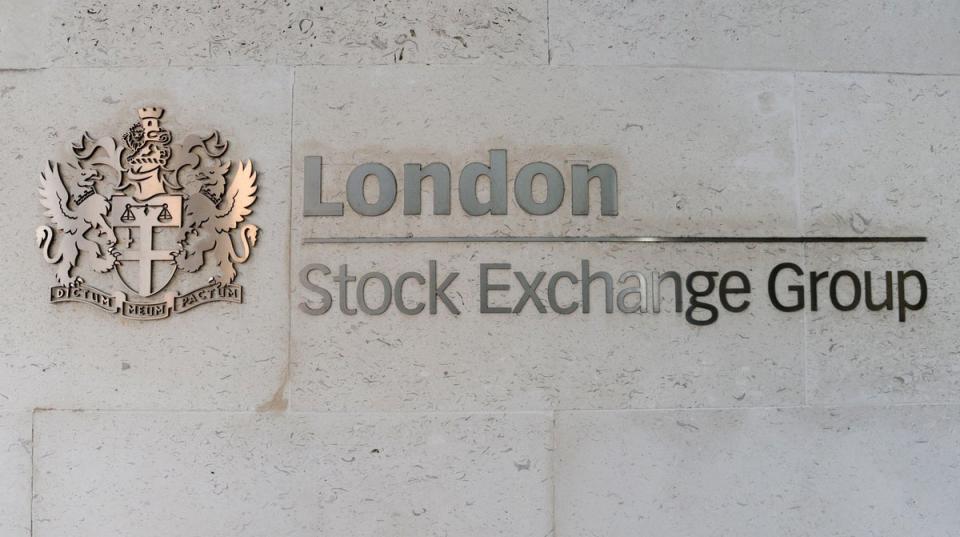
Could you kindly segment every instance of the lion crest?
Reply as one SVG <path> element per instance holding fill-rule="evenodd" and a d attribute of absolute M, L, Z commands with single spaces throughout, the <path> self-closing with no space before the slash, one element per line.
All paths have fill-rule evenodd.
<path fill-rule="evenodd" d="M 110 137 L 95 139 L 86 133 L 72 148 L 69 162 L 48 161 L 41 170 L 40 199 L 50 223 L 37 228 L 36 239 L 46 261 L 56 266 L 57 287 L 51 289 L 51 302 L 81 301 L 137 319 L 162 318 L 206 302 L 223 301 L 242 302 L 242 289 L 233 283 L 237 276 L 236 265 L 248 261 L 260 229 L 246 221 L 257 198 L 257 174 L 251 162 L 224 160 L 228 145 L 216 130 L 207 136 L 189 135 L 175 144 L 172 133 L 161 125 L 164 109 L 149 106 L 138 110 L 139 119 L 118 139 Z M 178 272 L 185 275 L 179 279 L 202 281 L 202 286 L 186 293 L 167 291 Z M 128 300 L 126 291 L 106 292 L 92 285 L 91 278 L 102 285 L 111 273 L 134 297 Z"/>

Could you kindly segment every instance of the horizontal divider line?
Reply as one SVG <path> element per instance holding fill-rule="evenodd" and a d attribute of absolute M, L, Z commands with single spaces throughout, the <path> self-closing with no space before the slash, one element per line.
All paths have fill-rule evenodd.
<path fill-rule="evenodd" d="M 928 240 L 923 236 L 815 236 L 811 237 L 803 236 L 432 236 L 416 237 L 403 236 L 399 237 L 309 237 L 303 239 L 302 244 L 383 244 L 406 243 L 922 243 Z"/>

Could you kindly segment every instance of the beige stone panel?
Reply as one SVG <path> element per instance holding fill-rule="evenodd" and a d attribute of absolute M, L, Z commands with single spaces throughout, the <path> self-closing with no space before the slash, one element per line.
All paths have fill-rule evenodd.
<path fill-rule="evenodd" d="M 929 237 L 926 244 L 867 246 L 808 246 L 807 271 L 851 269 L 874 271 L 874 301 L 881 301 L 886 292 L 880 279 L 885 271 L 920 270 L 926 277 L 929 290 L 928 302 L 922 311 L 908 313 L 906 323 L 897 322 L 897 312 L 868 312 L 861 307 L 847 314 L 828 307 L 810 316 L 808 342 L 810 402 L 820 404 L 930 402 L 956 402 L 960 376 L 957 360 L 956 324 L 960 313 L 960 271 L 955 260 L 960 256 L 960 220 L 957 216 L 960 205 L 960 144 L 960 81 L 950 78 L 871 75 L 802 75 L 800 79 L 800 138 L 804 225 L 811 234 L 918 235 Z M 844 296 L 851 299 L 852 288 L 843 285 Z M 827 292 L 827 283 L 822 283 L 822 295 Z"/>
<path fill-rule="evenodd" d="M 819 71 L 871 71 L 917 73 L 957 73 L 960 69 L 960 35 L 956 30 L 960 22 L 960 5 L 950 0 L 888 2 L 880 0 L 860 0 L 843 2 L 792 0 L 785 2 L 744 1 L 710 2 L 699 0 L 656 0 L 637 2 L 623 2 L 607 0 L 550 0 L 550 38 L 552 63 L 579 64 L 678 66 L 739 69 L 773 69 Z"/>
<path fill-rule="evenodd" d="M 301 64 L 484 63 L 523 64 L 547 64 L 547 39 L 546 2 L 536 1 L 507 2 L 500 0 L 365 2 L 338 0 L 328 2 L 261 0 L 252 2 L 186 1 L 139 3 L 128 0 L 117 2 L 82 2 L 75 0 L 54 0 L 56 7 L 50 22 L 51 44 L 49 54 L 54 65 L 91 66 Z"/>
<path fill-rule="evenodd" d="M 393 306 L 381 315 L 341 313 L 339 285 L 315 270 L 310 280 L 331 292 L 334 306 L 324 315 L 307 315 L 299 305 L 320 308 L 321 295 L 296 282 L 292 328 L 292 408 L 299 410 L 510 410 L 760 406 L 799 404 L 802 400 L 802 315 L 775 311 L 765 297 L 769 269 L 782 260 L 802 261 L 799 246 L 707 245 L 475 244 L 429 245 L 312 245 L 299 248 L 294 260 L 294 276 L 310 263 L 325 263 L 335 275 L 344 263 L 353 277 L 380 270 L 395 284 L 399 274 L 412 270 L 428 276 L 430 260 L 437 260 L 440 283 L 452 272 L 460 272 L 446 293 L 460 313 L 455 315 L 438 302 L 438 314 L 404 315 Z M 622 313 L 615 302 L 621 289 L 637 285 L 634 279 L 620 285 L 616 280 L 627 270 L 641 271 L 649 279 L 651 271 L 677 270 L 684 276 L 695 270 L 744 271 L 751 280 L 750 307 L 740 314 L 722 310 L 715 324 L 696 328 L 675 311 L 672 284 L 665 284 L 662 313 Z M 614 280 L 613 313 L 605 313 L 604 285 L 597 281 L 591 288 L 591 312 L 555 313 L 548 301 L 547 286 L 554 273 L 568 270 L 580 278 L 582 260 L 589 260 L 591 273 L 607 270 Z M 480 313 L 480 263 L 511 263 L 511 271 L 490 272 L 490 284 L 512 286 L 508 291 L 491 291 L 489 306 L 514 308 L 522 296 L 517 270 L 532 282 L 539 270 L 547 273 L 536 291 L 547 313 L 539 313 L 531 301 L 518 313 Z M 561 307 L 582 300 L 582 288 L 565 280 L 558 284 L 557 301 Z M 409 281 L 403 286 L 407 307 L 428 301 L 428 286 Z M 382 304 L 382 285 L 374 279 L 367 285 L 368 306 L 375 308 Z M 348 285 L 348 307 L 357 308 L 356 281 Z M 689 308 L 690 294 L 683 291 L 683 310 Z M 718 305 L 716 291 L 705 302 Z M 698 290 L 706 286 L 702 279 L 695 282 Z M 634 305 L 636 294 L 625 299 Z M 742 295 L 730 299 L 739 305 Z"/>
<path fill-rule="evenodd" d="M 960 375 L 956 329 L 958 316 L 957 301 L 957 272 L 942 250 L 931 244 L 919 245 L 880 245 L 873 247 L 810 246 L 807 250 L 806 272 L 829 272 L 831 277 L 841 270 L 849 270 L 857 274 L 861 295 L 858 308 L 848 312 L 840 311 L 829 301 L 830 280 L 824 279 L 818 286 L 818 311 L 808 314 L 807 329 L 808 402 L 820 405 L 907 403 L 953 403 L 959 401 Z M 899 322 L 898 271 L 920 270 L 926 280 L 927 302 L 920 311 L 905 311 L 905 321 Z M 885 272 L 891 271 L 892 297 L 890 308 L 871 312 L 864 306 L 866 271 L 871 271 L 871 295 L 873 303 L 882 304 L 887 297 Z M 857 299 L 849 278 L 842 278 L 837 285 L 839 304 L 846 305 Z M 905 301 L 915 304 L 919 297 L 919 285 L 914 277 L 904 283 Z M 812 286 L 807 276 L 805 284 L 808 305 Z"/>
<path fill-rule="evenodd" d="M 775 234 L 796 232 L 795 185 L 793 178 L 793 75 L 783 74 L 622 68 L 532 68 L 498 67 L 469 68 L 428 66 L 405 68 L 306 67 L 297 69 L 294 120 L 295 235 L 358 235 L 619 234 Z M 380 162 L 390 167 L 400 184 L 397 203 L 380 218 L 361 217 L 346 206 L 344 218 L 314 217 L 300 223 L 304 156 L 323 156 L 325 200 L 346 202 L 344 191 L 350 170 L 364 162 Z M 456 186 L 461 169 L 472 161 L 488 163 L 491 149 L 507 149 L 508 216 L 468 217 L 460 206 Z M 451 216 L 433 216 L 429 200 L 424 216 L 403 216 L 403 163 L 447 163 L 453 176 Z M 565 198 L 560 208 L 549 216 L 531 216 L 520 209 L 514 198 L 514 178 L 522 165 L 539 160 L 555 165 L 565 178 Z M 599 186 L 593 184 L 590 216 L 572 216 L 571 165 L 601 163 L 614 165 L 619 175 L 619 217 L 599 216 Z M 543 181 L 535 181 L 537 196 L 543 196 Z"/>
<path fill-rule="evenodd" d="M 288 326 L 288 267 L 289 123 L 291 72 L 283 68 L 169 69 L 140 70 L 73 69 L 3 74 L 0 86 L 8 88 L 1 102 L 9 121 L 0 134 L 0 149 L 7 179 L 0 186 L 0 243 L 4 252 L 0 264 L 8 321 L 0 329 L 0 391 L 8 396 L 0 401 L 0 408 L 251 409 L 273 400 L 286 375 Z M 38 194 L 40 171 L 47 160 L 59 157 L 88 130 L 93 136 L 120 136 L 137 118 L 137 107 L 156 104 L 167 108 L 164 126 L 172 131 L 175 141 L 189 134 L 219 129 L 230 145 L 230 159 L 252 158 L 258 172 L 258 199 L 248 220 L 263 229 L 249 262 L 239 266 L 238 284 L 245 286 L 244 304 L 208 304 L 166 320 L 149 322 L 126 320 L 84 304 L 49 304 L 49 289 L 56 284 L 55 267 L 46 263 L 36 245 L 36 227 L 48 224 Z M 81 256 L 78 274 L 105 291 L 125 288 L 113 273 L 97 277 Z M 214 274 L 212 266 L 191 277 L 177 274 L 171 288 L 183 292 L 202 285 Z"/>
<path fill-rule="evenodd" d="M 901 535 L 949 535 L 960 523 L 956 506 L 960 500 L 957 487 L 960 438 L 955 425 L 960 414 L 954 405 L 828 409 L 817 408 L 563 413 L 558 416 L 557 491 L 557 537 L 602 535 L 610 537 L 648 535 L 716 536 Z"/>
<path fill-rule="evenodd" d="M 30 537 L 31 531 L 32 434 L 31 413 L 0 413 L 0 475 L 4 484 L 0 490 L 0 534 L 12 537 Z"/>
<path fill-rule="evenodd" d="M 33 534 L 39 537 L 70 535 L 75 537 L 136 534 L 147 537 L 222 535 L 245 536 L 491 535 L 548 535 L 552 524 L 551 479 L 552 419 L 546 414 L 350 414 L 156 413 L 44 413 L 38 416 L 38 460 Z"/>
<path fill-rule="evenodd" d="M 0 0 L 0 69 L 31 69 L 44 67 L 46 63 L 47 42 L 45 28 L 50 9 L 48 0 L 23 1 L 19 0 Z"/>

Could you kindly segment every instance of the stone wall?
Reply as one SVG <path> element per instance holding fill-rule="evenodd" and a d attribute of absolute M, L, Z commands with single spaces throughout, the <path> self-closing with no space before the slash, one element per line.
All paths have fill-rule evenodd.
<path fill-rule="evenodd" d="M 0 282 L 4 285 L 0 334 L 0 537 L 374 536 L 676 536 L 952 535 L 960 528 L 960 266 L 960 2 L 938 1 L 519 0 L 158 1 L 0 0 Z M 263 231 L 252 258 L 240 268 L 246 304 L 215 304 L 159 322 L 129 322 L 79 304 L 47 304 L 54 273 L 36 250 L 34 230 L 46 220 L 36 192 L 43 164 L 84 133 L 119 134 L 147 106 L 165 106 L 175 135 L 218 128 L 231 142 L 232 154 L 254 159 L 261 189 L 252 219 Z M 308 315 L 297 306 L 316 297 L 299 284 L 300 269 L 313 262 L 391 273 L 437 266 L 469 269 L 479 262 L 511 262 L 516 271 L 577 270 L 582 259 L 608 271 L 738 268 L 760 281 L 777 260 L 790 259 L 810 270 L 922 270 L 930 286 L 928 303 L 903 324 L 887 312 L 825 310 L 787 315 L 758 298 L 748 312 L 694 327 L 679 315 L 479 314 L 476 292 L 460 294 L 461 315 Z M 343 178 L 359 163 L 447 162 L 454 171 L 498 148 L 508 148 L 511 168 L 529 162 L 616 164 L 620 179 L 619 217 L 572 217 L 568 208 L 536 219 L 516 209 L 501 217 L 403 216 L 399 204 L 383 217 L 303 218 L 304 156 L 323 155 L 326 195 L 343 199 Z M 926 244 L 528 244 L 304 245 L 307 236 L 558 235 L 924 235 Z M 464 270 L 464 289 L 476 289 L 476 273 Z"/>

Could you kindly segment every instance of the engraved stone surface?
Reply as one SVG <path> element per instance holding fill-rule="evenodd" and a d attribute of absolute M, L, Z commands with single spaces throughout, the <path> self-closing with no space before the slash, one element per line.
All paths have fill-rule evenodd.
<path fill-rule="evenodd" d="M 960 523 L 957 509 L 960 494 L 954 485 L 959 477 L 960 433 L 955 425 L 960 416 L 956 407 L 905 406 L 833 409 L 796 408 L 780 409 L 561 413 L 558 417 L 557 485 L 557 537 L 600 535 L 615 537 L 641 534 L 699 536 L 727 535 L 758 536 L 950 534 Z"/>
<path fill-rule="evenodd" d="M 2 476 L 2 487 L 0 487 L 0 535 L 12 537 L 29 537 L 31 533 L 31 508 L 32 434 L 30 413 L 0 413 L 0 476 Z M 0 392 L 0 400 L 6 397 Z"/>
<path fill-rule="evenodd" d="M 376 414 L 328 415 L 224 413 L 76 413 L 44 412 L 37 416 L 38 460 L 44 461 L 35 482 L 34 533 L 35 537 L 125 535 L 168 537 L 172 535 L 292 536 L 447 535 L 547 535 L 551 527 L 551 479 L 552 419 L 544 414 Z"/>
<path fill-rule="evenodd" d="M 86 66 L 298 64 L 487 63 L 542 64 L 547 62 L 546 3 L 529 0 L 519 2 L 459 0 L 452 2 L 406 0 L 386 2 L 335 0 L 327 2 L 264 0 L 252 2 L 224 2 L 215 0 L 142 3 L 133 8 L 126 3 L 53 0 L 55 7 L 50 23 L 52 65 Z"/>
<path fill-rule="evenodd" d="M 807 270 L 842 269 L 873 270 L 875 302 L 882 302 L 885 295 L 883 272 L 916 269 L 925 273 L 930 293 L 924 309 L 909 313 L 905 323 L 897 322 L 897 312 L 823 311 L 810 315 L 808 326 L 808 374 L 810 403 L 822 404 L 909 403 L 921 402 L 958 403 L 960 384 L 956 327 L 960 314 L 960 267 L 955 263 L 960 254 L 960 145 L 960 81 L 953 78 L 870 75 L 800 75 L 800 137 L 804 227 L 812 234 L 893 235 L 928 235 L 928 243 L 915 245 L 807 245 Z M 852 287 L 843 285 L 845 300 L 852 300 Z"/>
<path fill-rule="evenodd" d="M 4 343 L 0 356 L 0 408 L 250 409 L 282 399 L 287 368 L 288 306 L 287 258 L 289 170 L 289 99 L 293 77 L 286 68 L 219 69 L 88 70 L 78 69 L 0 74 L 0 86 L 7 88 L 0 100 L 8 120 L 0 135 L 2 160 L 6 163 L 8 180 L 0 186 L 0 247 L 13 254 L 0 258 L 0 271 L 10 311 L 17 311 L 19 323 L 4 323 L 0 330 Z M 92 309 L 86 304 L 48 304 L 50 288 L 57 284 L 53 268 L 45 262 L 35 243 L 35 227 L 47 224 L 37 191 L 43 166 L 87 131 L 96 136 L 119 135 L 137 120 L 137 107 L 167 102 L 168 120 L 163 124 L 179 137 L 218 129 L 231 144 L 230 158 L 253 158 L 259 172 L 260 197 L 249 220 L 263 227 L 262 237 L 236 283 L 247 284 L 244 304 L 209 304 L 160 322 L 129 321 Z"/>
<path fill-rule="evenodd" d="M 550 0 L 550 37 L 552 62 L 559 64 L 606 64 L 703 67 L 733 69 L 763 69 L 929 73 L 960 73 L 960 34 L 956 30 L 960 23 L 960 4 L 949 0 L 927 1 L 916 0 L 889 2 L 883 0 L 758 2 L 753 1 L 707 2 L 700 0 L 660 0 L 636 2 L 623 2 L 612 0 Z"/>

